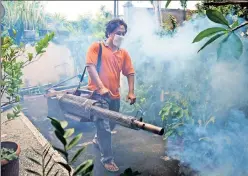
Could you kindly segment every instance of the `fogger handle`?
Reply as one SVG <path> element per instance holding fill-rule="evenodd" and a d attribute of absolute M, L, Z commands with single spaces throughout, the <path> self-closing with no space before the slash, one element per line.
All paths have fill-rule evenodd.
<path fill-rule="evenodd" d="M 155 134 L 162 135 L 164 134 L 164 128 L 158 127 L 151 124 L 146 123 L 136 120 L 135 119 L 134 123 L 137 127 L 138 128 L 143 129 L 143 130 L 151 132 Z"/>

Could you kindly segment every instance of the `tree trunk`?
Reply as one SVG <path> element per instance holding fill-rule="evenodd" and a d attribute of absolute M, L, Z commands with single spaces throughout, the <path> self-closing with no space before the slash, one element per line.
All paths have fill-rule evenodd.
<path fill-rule="evenodd" d="M 226 5 L 240 5 L 248 7 L 248 1 L 243 1 L 229 0 L 230 1 L 220 2 L 205 2 L 204 5 L 221 6 Z"/>
<path fill-rule="evenodd" d="M 161 5 L 161 1 L 153 1 L 153 5 L 156 19 L 156 23 L 158 27 L 161 27 L 162 25 L 162 20 Z"/>
<path fill-rule="evenodd" d="M 119 16 L 119 2 L 120 1 L 116 0 L 117 2 L 116 1 L 117 7 L 116 6 L 117 11 L 117 19 Z"/>
<path fill-rule="evenodd" d="M 116 18 L 116 0 L 114 0 L 114 18 Z"/>

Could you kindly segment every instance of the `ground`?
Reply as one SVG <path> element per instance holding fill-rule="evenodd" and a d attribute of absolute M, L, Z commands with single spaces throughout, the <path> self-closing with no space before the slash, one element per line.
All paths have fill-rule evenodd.
<path fill-rule="evenodd" d="M 33 152 L 31 148 L 32 147 L 38 151 L 42 151 L 44 145 L 47 141 L 44 138 L 36 129 L 32 124 L 23 114 L 18 118 L 14 120 L 8 121 L 7 123 L 3 123 L 6 119 L 6 113 L 2 113 L 1 116 L 1 124 L 2 122 L 1 129 L 1 141 L 11 141 L 19 144 L 21 148 L 21 151 L 19 159 L 20 166 L 20 170 L 19 172 L 20 176 L 32 176 L 32 174 L 26 172 L 25 169 L 30 169 L 38 172 L 41 173 L 41 167 L 40 167 L 34 163 L 27 159 L 27 157 L 31 157 L 36 159 L 38 160 L 40 159 L 38 155 Z M 59 176 L 68 176 L 67 172 L 57 165 L 55 165 L 55 166 L 52 170 L 49 175 L 55 175 L 58 169 L 60 172 Z M 54 156 L 57 160 L 61 160 L 61 157 L 55 154 Z M 54 150 L 50 150 L 48 157 L 50 157 L 53 152 L 54 155 Z M 50 169 L 51 165 L 49 163 L 47 171 Z"/>
<path fill-rule="evenodd" d="M 112 174 L 104 170 L 103 166 L 100 163 L 99 158 L 100 156 L 98 151 L 91 143 L 92 140 L 95 133 L 95 126 L 91 123 L 86 123 L 76 122 L 70 121 L 68 126 L 76 128 L 76 133 L 83 132 L 83 139 L 80 144 L 76 148 L 82 145 L 87 144 L 87 149 L 84 154 L 76 164 L 78 164 L 88 158 L 95 158 L 94 176 L 117 176 L 121 172 L 123 172 L 126 168 L 131 167 L 135 171 L 140 171 L 142 176 L 174 176 L 178 175 L 178 162 L 174 161 L 164 161 L 160 156 L 164 156 L 165 150 L 165 141 L 163 141 L 162 136 L 155 135 L 141 130 L 138 131 L 119 126 L 116 127 L 117 133 L 113 135 L 113 149 L 115 160 L 120 168 L 120 172 Z M 25 113 L 32 122 L 47 139 L 49 141 L 56 145 L 60 145 L 58 141 L 54 135 L 53 136 L 52 128 L 48 119 L 46 118 L 47 114 L 47 103 L 45 97 L 41 96 L 37 96 L 32 99 L 26 99 L 24 105 L 25 109 L 26 107 Z M 59 113 L 57 110 L 55 113 Z"/>

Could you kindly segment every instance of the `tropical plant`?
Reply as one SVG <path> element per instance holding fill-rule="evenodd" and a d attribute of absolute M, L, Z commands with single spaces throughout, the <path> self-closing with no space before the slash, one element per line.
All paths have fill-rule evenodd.
<path fill-rule="evenodd" d="M 43 2 L 37 1 L 23 1 L 24 3 L 22 5 L 21 10 L 21 14 L 24 25 L 24 29 L 29 30 L 34 30 L 38 27 L 39 23 L 39 22 L 44 21 L 44 17 L 43 10 L 44 12 L 44 7 L 42 3 Z"/>
<path fill-rule="evenodd" d="M 151 92 L 155 88 L 151 85 L 144 84 L 140 84 L 136 86 L 136 96 L 137 100 L 135 104 L 132 106 L 123 99 L 120 101 L 122 101 L 121 106 L 121 112 L 132 115 L 143 117 L 145 115 L 145 120 L 150 123 L 155 121 L 155 117 L 151 115 L 154 112 L 152 108 L 155 106 L 153 105 L 157 102 L 153 102 L 152 100 L 154 97 Z"/>
<path fill-rule="evenodd" d="M 192 118 L 192 116 L 190 106 L 187 100 L 184 98 L 182 96 L 179 92 L 167 92 L 164 94 L 168 97 L 166 102 L 162 109 L 160 110 L 159 114 L 164 123 L 164 126 L 166 130 L 166 132 L 164 135 L 164 140 L 166 140 L 169 136 L 176 135 L 182 136 L 183 135 L 181 130 L 179 130 L 179 127 L 183 126 L 186 123 L 194 123 L 194 121 Z"/>
<path fill-rule="evenodd" d="M 31 157 L 27 156 L 28 159 L 32 162 L 41 167 L 42 171 L 41 173 L 37 172 L 37 167 L 36 170 L 33 170 L 26 168 L 25 171 L 31 174 L 37 175 L 40 176 L 49 176 L 50 173 L 55 165 L 55 163 L 53 162 L 49 169 L 49 163 L 51 163 L 53 154 L 51 155 L 50 156 L 48 160 L 47 157 L 49 153 L 50 148 L 51 148 L 50 144 L 46 144 L 44 147 L 42 152 L 41 153 L 32 147 L 33 152 L 41 159 L 37 159 L 36 157 Z M 59 171 L 57 170 L 54 176 L 58 175 L 59 173 Z"/>
<path fill-rule="evenodd" d="M 22 71 L 24 67 L 38 60 L 42 55 L 45 51 L 45 50 L 54 36 L 54 33 L 50 33 L 52 34 L 48 34 L 42 39 L 35 44 L 35 53 L 26 53 L 26 51 L 24 45 L 22 45 L 18 46 L 14 44 L 14 40 L 12 37 L 8 36 L 2 36 L 1 39 L 1 78 L 2 78 L 0 83 L 1 89 L 1 101 L 3 97 L 8 101 L 6 102 L 2 102 L 1 107 L 5 106 L 9 104 L 16 103 L 20 101 L 19 89 L 22 84 L 22 79 L 23 71 Z M 18 104 L 14 110 L 13 114 L 9 114 L 6 116 L 10 119 L 12 119 L 19 115 L 21 108 Z M 13 31 L 14 35 L 17 32 Z M 25 57 L 21 59 L 20 58 L 20 57 Z"/>
<path fill-rule="evenodd" d="M 110 11 L 106 10 L 105 6 L 101 6 L 100 11 L 101 12 L 97 13 L 96 17 L 93 21 L 92 23 L 92 27 L 93 31 L 92 32 L 94 37 L 98 39 L 102 39 L 105 38 L 105 26 L 108 21 L 112 19 L 112 15 Z"/>
<path fill-rule="evenodd" d="M 217 0 L 212 1 L 206 0 L 202 0 L 201 3 L 199 3 L 196 5 L 198 13 L 201 14 L 205 14 L 205 11 L 209 9 L 213 10 L 217 10 L 221 12 L 224 16 L 231 14 L 236 15 L 241 18 L 248 20 L 248 14 L 247 1 L 245 6 L 245 0 L 244 2 L 243 0 L 244 4 L 240 4 L 241 1 L 235 1 Z"/>
<path fill-rule="evenodd" d="M 180 0 L 181 7 L 183 8 L 184 12 L 183 20 L 185 21 L 186 19 L 186 12 L 187 14 L 186 10 L 187 6 L 187 1 L 189 0 Z M 166 3 L 165 8 L 169 8 L 168 7 L 170 4 L 172 0 L 168 0 Z"/>
<path fill-rule="evenodd" d="M 71 137 L 74 133 L 74 128 L 65 128 L 69 125 L 67 121 L 60 121 L 54 118 L 50 117 L 48 117 L 51 121 L 52 126 L 56 129 L 55 130 L 54 132 L 59 141 L 63 144 L 63 149 L 55 146 L 52 147 L 64 156 L 66 163 L 60 162 L 55 162 L 62 166 L 67 170 L 69 175 L 77 175 L 88 176 L 92 175 L 94 166 L 93 161 L 94 160 L 88 160 L 82 163 L 76 167 L 74 171 L 72 171 L 73 166 L 72 166 L 77 160 L 80 155 L 85 151 L 86 147 L 86 146 L 81 147 L 80 149 L 76 151 L 73 157 L 69 157 L 69 150 L 70 150 L 75 146 L 76 146 L 82 137 L 82 133 L 77 134 L 69 143 L 68 138 Z M 133 172 L 131 168 L 127 168 L 124 172 L 119 175 L 122 176 L 134 176 L 141 175 L 141 173 L 137 171 Z M 43 167 L 43 171 L 45 172 L 46 167 L 51 159 L 51 155 L 50 158 L 45 165 L 41 163 L 38 164 L 33 158 L 28 158 L 32 161 Z M 45 155 L 46 157 L 48 150 L 46 153 L 45 149 L 42 156 L 45 160 Z M 41 156 L 38 152 L 33 149 L 37 154 Z M 49 170 L 50 171 L 54 165 L 54 163 Z M 49 143 L 48 146 L 49 148 Z"/>
<path fill-rule="evenodd" d="M 172 15 L 169 14 L 167 19 L 164 20 L 163 25 L 164 29 L 165 29 L 172 32 L 173 34 L 178 26 L 178 23 L 176 18 Z"/>
<path fill-rule="evenodd" d="M 18 156 L 17 156 L 15 151 L 13 149 L 3 148 L 5 147 L 1 148 L 1 160 L 6 160 L 11 161 L 18 158 Z"/>
<path fill-rule="evenodd" d="M 56 14 L 53 14 L 51 19 L 53 19 L 51 20 L 55 23 L 55 27 L 60 29 L 60 28 L 64 29 L 65 28 L 65 24 L 67 23 L 66 17 L 63 15 L 59 13 L 54 13 Z"/>
<path fill-rule="evenodd" d="M 69 157 L 69 150 L 70 150 L 75 146 L 76 146 L 82 137 L 82 133 L 77 134 L 73 139 L 69 141 L 68 137 L 71 137 L 74 133 L 74 128 L 65 128 L 69 125 L 67 121 L 58 121 L 57 119 L 50 117 L 48 117 L 51 121 L 52 126 L 55 128 L 55 132 L 54 130 L 56 136 L 63 145 L 63 149 L 53 146 L 54 149 L 61 153 L 64 157 L 66 161 L 66 163 L 62 162 L 56 162 L 65 168 L 70 176 L 72 172 L 72 176 L 80 175 L 84 176 L 88 176 L 92 174 L 93 168 L 94 167 L 93 160 L 88 160 L 84 162 L 79 165 L 73 170 L 72 164 L 74 164 L 78 158 L 84 151 L 86 147 L 84 146 L 77 150 L 73 157 Z"/>
<path fill-rule="evenodd" d="M 43 15 L 44 7 L 42 3 L 43 2 L 35 1 L 4 1 L 3 4 L 6 10 L 6 13 L 4 18 L 3 19 L 3 20 L 8 27 L 9 29 L 14 28 L 18 21 L 19 19 L 24 25 L 24 29 L 27 30 L 35 30 L 39 23 L 39 22 L 44 20 L 44 13 Z"/>
<path fill-rule="evenodd" d="M 222 13 L 217 10 L 212 10 L 210 9 L 206 11 L 206 14 L 209 19 L 214 22 L 222 25 L 226 27 L 214 27 L 206 29 L 202 31 L 194 38 L 193 43 L 198 42 L 207 37 L 212 37 L 197 51 L 199 52 L 200 51 L 220 37 L 225 36 L 225 38 L 220 42 L 217 53 L 217 57 L 220 58 L 221 55 L 224 50 L 224 47 L 227 41 L 232 37 L 235 43 L 236 44 L 231 47 L 232 53 L 234 58 L 239 59 L 243 52 L 243 45 L 241 40 L 237 34 L 234 32 L 246 25 L 248 25 L 248 21 L 246 21 L 241 24 L 239 24 L 238 20 L 237 20 L 231 24 L 230 25 L 226 18 L 222 15 Z"/>
<path fill-rule="evenodd" d="M 1 23 L 4 23 L 6 27 L 7 25 L 8 27 L 9 28 L 13 28 L 16 23 L 20 17 L 21 11 L 20 12 L 21 5 L 20 7 L 20 2 L 17 2 L 15 3 L 11 1 L 6 1 L 2 2 L 3 5 L 5 10 L 5 14 L 4 18 L 1 19 Z"/>
<path fill-rule="evenodd" d="M 187 1 L 189 0 L 180 0 L 181 7 L 185 8 L 183 9 L 185 10 L 187 6 Z M 166 0 L 165 8 L 169 8 L 168 7 L 172 1 L 173 0 L 168 0 L 167 2 Z"/>

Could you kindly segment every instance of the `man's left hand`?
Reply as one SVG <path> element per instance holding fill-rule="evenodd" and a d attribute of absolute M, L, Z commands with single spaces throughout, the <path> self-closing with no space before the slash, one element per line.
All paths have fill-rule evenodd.
<path fill-rule="evenodd" d="M 134 94 L 135 93 L 128 93 L 127 98 L 126 96 L 127 101 L 130 100 L 130 105 L 134 104 L 136 100 L 136 98 Z"/>

